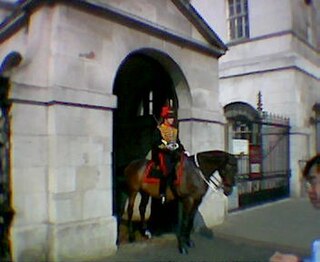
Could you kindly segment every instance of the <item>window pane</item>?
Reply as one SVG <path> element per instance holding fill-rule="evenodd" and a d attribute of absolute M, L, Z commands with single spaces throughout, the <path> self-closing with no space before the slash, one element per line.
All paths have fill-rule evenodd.
<path fill-rule="evenodd" d="M 236 12 L 237 14 L 241 14 L 241 0 L 237 0 L 236 5 Z"/>
<path fill-rule="evenodd" d="M 234 14 L 234 7 L 233 0 L 229 0 L 229 16 L 233 16 Z"/>
<path fill-rule="evenodd" d="M 242 18 L 238 18 L 237 21 L 237 28 L 238 36 L 239 38 L 243 37 L 243 27 Z"/>
<path fill-rule="evenodd" d="M 229 17 L 234 16 L 234 6 L 233 5 L 229 7 L 229 16 L 231 16 Z"/>
<path fill-rule="evenodd" d="M 317 141 L 316 140 L 317 153 L 320 153 L 320 122 L 317 122 L 316 125 L 316 139 Z"/>
<path fill-rule="evenodd" d="M 153 93 L 154 92 L 150 91 L 149 96 L 149 115 L 153 115 Z"/>
<path fill-rule="evenodd" d="M 249 37 L 249 29 L 248 18 L 246 15 L 245 20 L 245 36 L 248 37 Z"/>
<path fill-rule="evenodd" d="M 235 27 L 235 20 L 233 19 L 231 20 L 230 21 L 230 30 L 229 28 L 230 32 L 230 37 L 231 39 L 235 39 L 235 30 L 236 32 Z"/>
<path fill-rule="evenodd" d="M 229 4 L 228 8 L 229 14 L 228 12 L 229 18 L 228 16 L 229 30 L 229 35 L 231 40 L 245 38 L 245 37 L 249 37 L 249 30 L 248 9 L 248 1 L 246 0 L 228 0 L 227 4 Z"/>
<path fill-rule="evenodd" d="M 247 13 L 248 13 L 248 1 L 246 0 L 244 0 L 244 4 L 243 2 L 244 6 L 244 12 Z"/>

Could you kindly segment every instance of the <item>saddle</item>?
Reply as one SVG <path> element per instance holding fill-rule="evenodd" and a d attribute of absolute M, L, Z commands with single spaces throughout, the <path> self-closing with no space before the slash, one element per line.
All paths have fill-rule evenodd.
<path fill-rule="evenodd" d="M 146 166 L 143 177 L 143 181 L 144 183 L 153 184 L 159 184 L 160 182 L 160 180 L 163 176 L 163 171 L 151 160 L 149 160 L 146 165 Z M 180 185 L 182 180 L 183 172 L 183 157 L 181 157 L 181 159 L 176 170 L 176 177 L 173 183 L 175 185 Z"/>

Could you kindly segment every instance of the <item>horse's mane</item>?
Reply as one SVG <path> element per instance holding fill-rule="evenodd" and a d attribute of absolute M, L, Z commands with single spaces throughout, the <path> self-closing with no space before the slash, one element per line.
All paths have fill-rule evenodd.
<path fill-rule="evenodd" d="M 223 160 L 227 161 L 231 161 L 236 158 L 235 157 L 234 155 L 225 151 L 219 150 L 213 150 L 209 151 L 198 152 L 197 157 L 200 161 L 211 161 L 214 159 L 218 160 L 219 161 Z M 194 157 L 194 155 L 189 156 L 192 157 Z"/>
<path fill-rule="evenodd" d="M 227 152 L 220 150 L 213 150 L 209 151 L 206 151 L 200 152 L 195 155 L 191 155 L 190 158 L 194 158 L 196 156 L 197 160 L 199 164 L 202 168 L 203 169 L 202 171 L 207 175 L 208 175 L 212 174 L 212 170 L 220 170 L 220 169 L 225 167 L 227 163 L 228 164 L 237 165 L 237 161 L 234 155 L 231 154 Z"/>

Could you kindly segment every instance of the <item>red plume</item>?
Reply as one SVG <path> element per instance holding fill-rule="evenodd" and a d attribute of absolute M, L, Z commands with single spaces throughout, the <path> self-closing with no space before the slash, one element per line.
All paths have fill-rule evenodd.
<path fill-rule="evenodd" d="M 167 106 L 163 106 L 161 112 L 161 116 L 162 118 L 166 118 L 170 116 L 171 117 L 173 117 L 174 114 L 172 113 L 174 113 L 171 107 Z"/>

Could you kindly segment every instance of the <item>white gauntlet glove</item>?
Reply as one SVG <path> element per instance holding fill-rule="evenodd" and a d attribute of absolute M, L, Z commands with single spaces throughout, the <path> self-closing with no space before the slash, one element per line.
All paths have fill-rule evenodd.
<path fill-rule="evenodd" d="M 172 143 L 167 144 L 167 149 L 171 151 L 173 151 L 179 148 L 179 144 L 175 142 L 170 142 Z"/>

